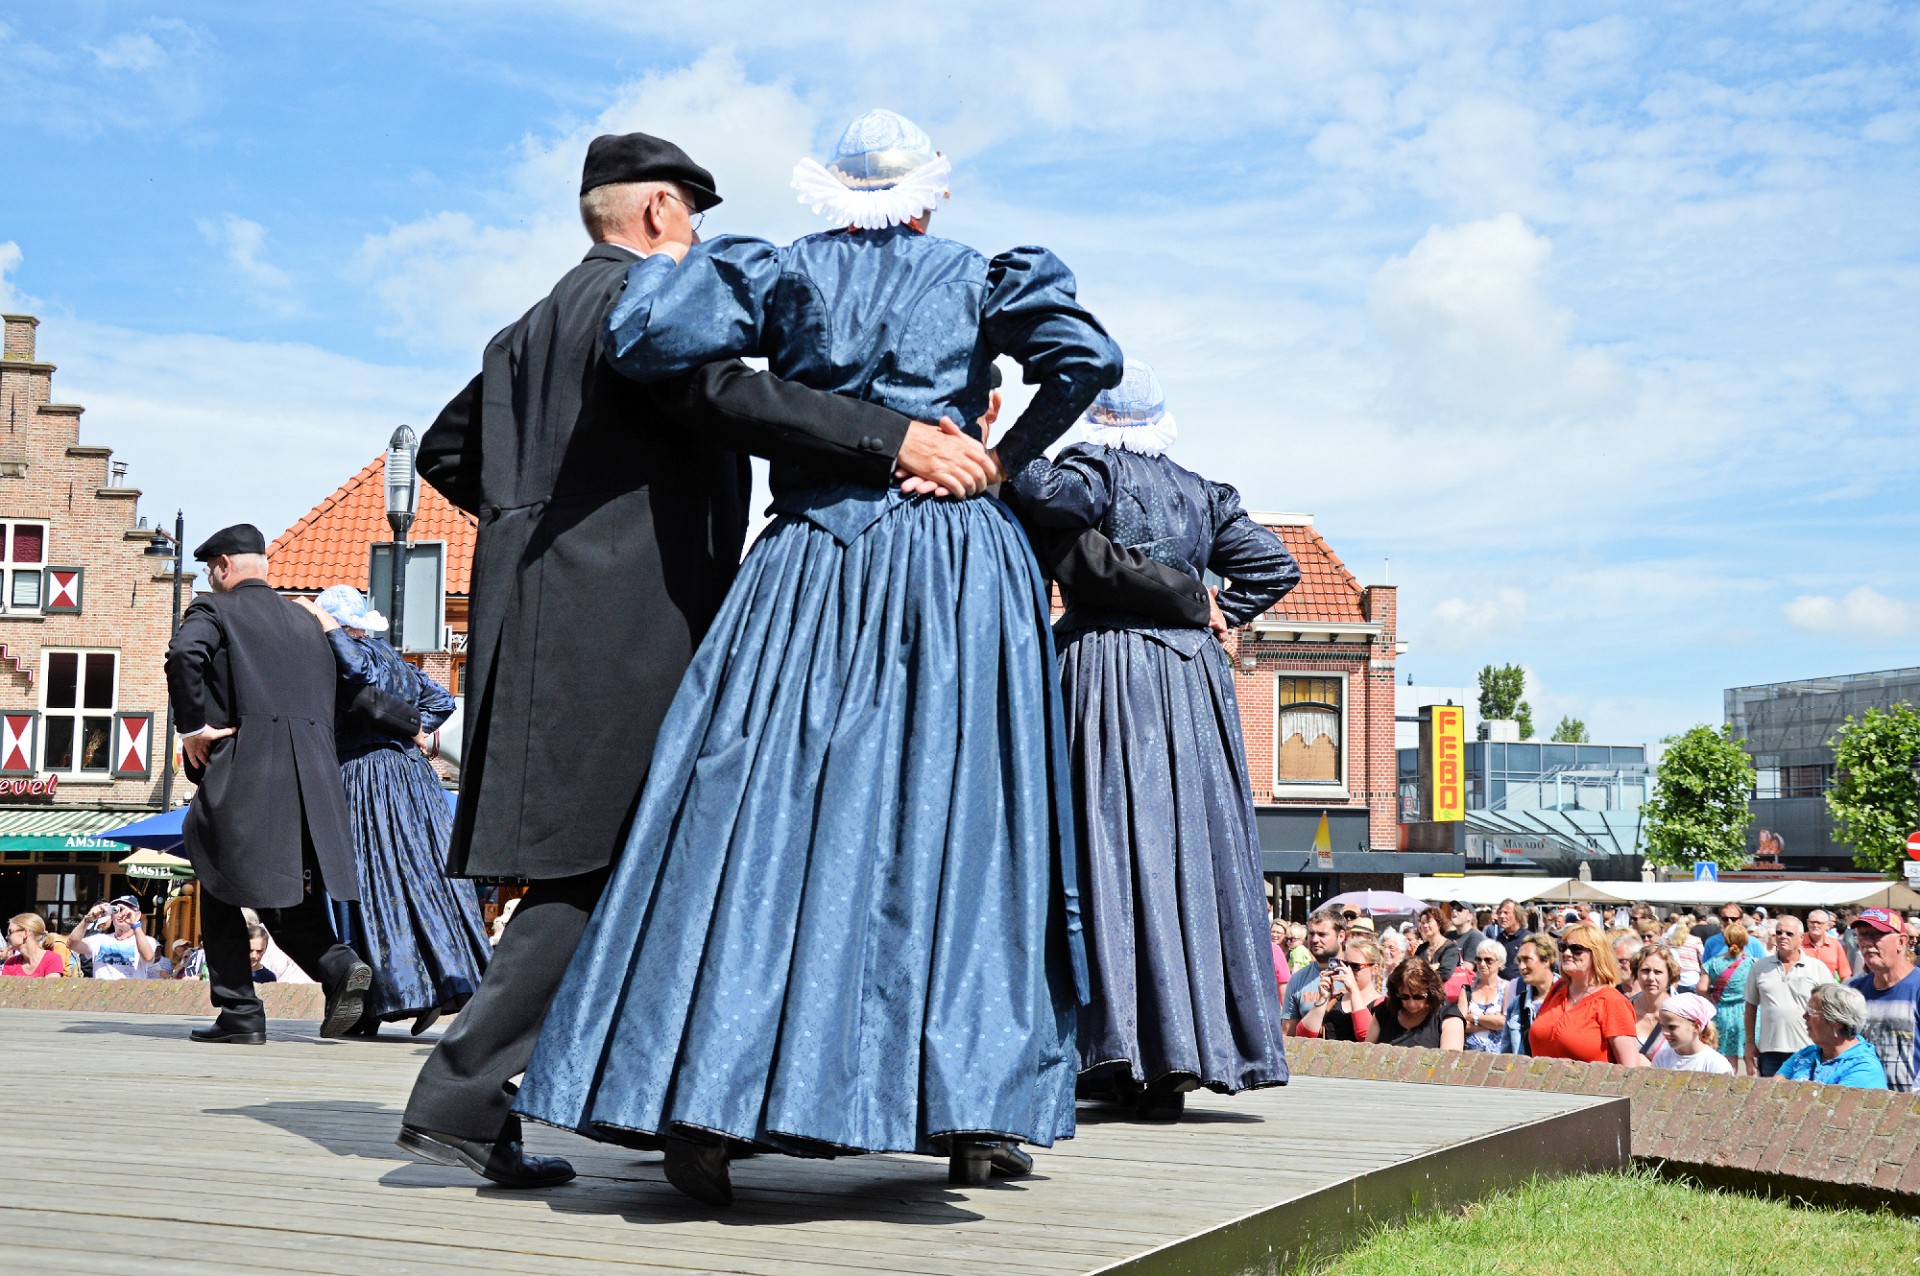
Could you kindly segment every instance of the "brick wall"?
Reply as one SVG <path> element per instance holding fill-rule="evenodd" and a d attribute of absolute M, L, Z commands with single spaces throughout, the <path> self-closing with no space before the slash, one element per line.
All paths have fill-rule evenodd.
<path fill-rule="evenodd" d="M 53 401 L 53 365 L 35 362 L 35 319 L 29 316 L 5 316 L 4 359 L 0 359 L 0 519 L 41 519 L 47 521 L 46 564 L 84 568 L 81 613 L 62 615 L 0 609 L 0 709 L 40 710 L 46 649 L 68 647 L 119 652 L 118 710 L 155 712 L 150 779 L 93 782 L 63 776 L 52 805 L 135 805 L 158 801 L 167 703 L 162 660 L 171 629 L 171 561 L 143 554 L 151 533 L 136 527 L 139 488 L 109 486 L 111 448 L 81 443 L 81 407 Z M 175 785 L 176 801 L 188 793 L 182 777 Z M 8 807 L 34 803 L 35 799 L 8 799 Z M 181 597 L 191 598 L 191 575 Z"/>
<path fill-rule="evenodd" d="M 1815 1201 L 1868 1207 L 1883 1205 L 1910 1213 L 1920 1206 L 1920 1096 L 1754 1077 L 1727 1077 L 1513 1056 L 1362 1045 L 1295 1038 L 1287 1043 L 1290 1066 L 1300 1075 L 1516 1089 L 1628 1098 L 1631 1108 L 1632 1152 L 1635 1160 L 1712 1184 L 1777 1193 Z"/>

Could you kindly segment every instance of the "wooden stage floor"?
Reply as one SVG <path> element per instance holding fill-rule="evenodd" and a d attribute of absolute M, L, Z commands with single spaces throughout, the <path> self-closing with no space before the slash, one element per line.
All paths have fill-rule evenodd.
<path fill-rule="evenodd" d="M 734 1165 L 735 1207 L 708 1212 L 665 1185 L 658 1156 L 603 1147 L 560 1132 L 530 1126 L 532 1149 L 571 1157 L 581 1177 L 540 1194 L 500 1190 L 464 1172 L 415 1162 L 393 1146 L 400 1112 L 427 1045 L 404 1034 L 377 1042 L 315 1040 L 311 1024 L 275 1024 L 264 1048 L 198 1046 L 184 1037 L 194 1020 L 163 1016 L 0 1010 L 5 1062 L 0 1127 L 14 1172 L 0 1198 L 0 1248 L 10 1269 L 142 1273 L 270 1270 L 290 1273 L 545 1272 L 906 1273 L 1006 1273 L 1292 1271 L 1304 1247 L 1331 1254 L 1367 1225 L 1463 1202 L 1527 1176 L 1620 1165 L 1626 1156 L 1626 1101 L 1507 1091 L 1302 1078 L 1289 1087 L 1235 1097 L 1193 1096 L 1179 1126 L 1139 1126 L 1083 1105 L 1079 1137 L 1036 1155 L 1035 1177 L 975 1190 L 947 1186 L 944 1160 L 872 1156 L 819 1162 L 764 1156 Z"/>

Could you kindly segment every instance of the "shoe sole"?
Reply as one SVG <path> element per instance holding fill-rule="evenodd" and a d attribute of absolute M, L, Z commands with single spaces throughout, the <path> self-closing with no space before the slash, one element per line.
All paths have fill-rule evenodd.
<path fill-rule="evenodd" d="M 323 1038 L 337 1039 L 346 1035 L 363 1017 L 365 992 L 371 987 L 371 968 L 364 963 L 359 963 L 351 970 L 337 999 L 321 1023 L 318 1035 Z"/>
<path fill-rule="evenodd" d="M 208 1044 L 263 1045 L 266 1039 L 264 1032 L 256 1034 L 238 1034 L 214 1037 L 190 1036 L 190 1040 L 197 1043 Z"/>
<path fill-rule="evenodd" d="M 519 1189 L 554 1187 L 571 1181 L 578 1173 L 570 1170 L 565 1177 L 536 1183 L 516 1182 L 497 1178 L 488 1172 L 485 1165 L 463 1151 L 414 1131 L 403 1128 L 395 1143 L 399 1148 L 426 1161 L 453 1168 L 464 1168 L 498 1185 Z"/>

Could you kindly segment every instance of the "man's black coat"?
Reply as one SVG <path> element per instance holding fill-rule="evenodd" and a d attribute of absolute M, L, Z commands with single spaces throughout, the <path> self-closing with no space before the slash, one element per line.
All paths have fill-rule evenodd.
<path fill-rule="evenodd" d="M 305 845 L 310 842 L 326 891 L 337 900 L 359 898 L 348 813 L 334 745 L 336 673 L 332 651 L 314 618 L 259 579 L 239 581 L 226 593 L 201 595 L 194 600 L 169 646 L 165 664 L 175 725 L 184 734 L 208 725 L 236 727 L 236 735 L 214 742 L 204 769 L 189 767 L 189 777 L 199 786 L 184 825 L 186 853 L 205 889 L 225 904 L 258 909 L 287 908 L 302 902 Z"/>
<path fill-rule="evenodd" d="M 621 846 L 647 770 L 659 726 L 699 641 L 736 574 L 746 532 L 750 481 L 746 451 L 859 481 L 887 484 L 909 420 L 880 406 L 788 384 L 736 361 L 716 363 L 688 376 L 646 387 L 623 378 L 601 357 L 601 324 L 636 254 L 600 243 L 540 302 L 488 344 L 480 375 L 446 407 L 421 441 L 419 471 L 454 504 L 480 518 L 472 573 L 462 785 L 448 867 L 456 875 L 537 880 L 576 876 L 608 865 Z"/>

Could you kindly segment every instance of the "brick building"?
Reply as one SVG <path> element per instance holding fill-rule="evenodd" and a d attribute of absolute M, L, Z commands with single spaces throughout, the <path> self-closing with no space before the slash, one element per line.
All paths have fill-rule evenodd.
<path fill-rule="evenodd" d="M 271 584 L 289 595 L 313 595 L 330 586 L 345 583 L 366 591 L 371 545 L 393 539 L 385 512 L 384 453 L 376 457 L 272 542 L 269 547 Z M 440 649 L 413 658 L 429 676 L 456 695 L 463 695 L 470 572 L 477 520 L 453 506 L 431 485 L 421 482 L 416 519 L 408 535 L 412 542 L 445 542 L 447 637 Z M 375 598 L 373 606 L 385 613 L 386 600 Z"/>
<path fill-rule="evenodd" d="M 140 490 L 127 485 L 124 467 L 111 462 L 112 448 L 81 442 L 81 406 L 54 401 L 52 364 L 37 361 L 35 316 L 8 314 L 0 360 L 0 656 L 0 916 L 36 910 L 56 924 L 96 898 L 128 889 L 114 862 L 127 850 L 96 835 L 154 813 L 160 808 L 167 706 L 163 659 L 172 626 L 173 563 L 144 553 L 153 534 L 136 515 Z M 176 776 L 174 802 L 187 796 L 185 780 Z"/>
<path fill-rule="evenodd" d="M 1460 856 L 1401 851 L 1395 742 L 1395 665 L 1400 649 L 1394 587 L 1361 585 L 1304 514 L 1254 514 L 1283 540 L 1301 568 L 1301 580 L 1292 593 L 1228 639 L 1266 870 L 1280 904 L 1294 917 L 1331 893 L 1368 887 L 1399 890 L 1405 873 L 1460 872 Z M 1314 840 L 1325 817 L 1330 863 L 1316 852 Z"/>

